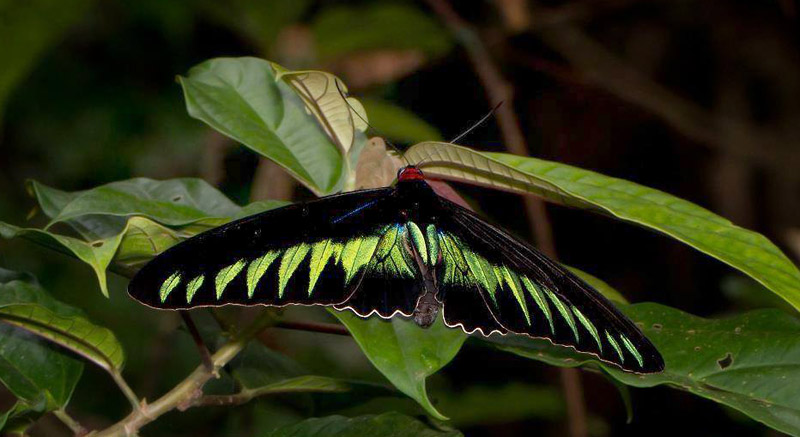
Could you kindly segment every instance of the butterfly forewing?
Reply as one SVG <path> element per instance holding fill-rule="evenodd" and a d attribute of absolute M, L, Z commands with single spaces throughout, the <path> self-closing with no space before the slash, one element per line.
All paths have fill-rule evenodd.
<path fill-rule="evenodd" d="M 253 305 L 260 304 L 279 306 L 290 304 L 331 305 L 344 302 L 358 286 L 382 236 L 394 218 L 384 210 L 390 206 L 392 189 L 387 188 L 339 195 L 269 211 L 224 225 L 190 239 L 166 251 L 145 266 L 129 284 L 129 293 L 136 299 L 152 307 L 174 309 L 231 304 Z"/>

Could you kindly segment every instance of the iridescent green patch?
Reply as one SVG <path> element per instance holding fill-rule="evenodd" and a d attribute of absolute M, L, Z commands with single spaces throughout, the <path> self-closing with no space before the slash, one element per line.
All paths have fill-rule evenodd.
<path fill-rule="evenodd" d="M 472 278 L 465 277 L 469 268 L 464 255 L 460 247 L 460 242 L 450 234 L 442 233 L 438 233 L 438 238 L 443 261 L 444 269 L 443 281 L 448 284 L 460 286 L 467 285 L 467 280 Z"/>
<path fill-rule="evenodd" d="M 500 282 L 498 282 L 497 276 L 495 272 L 495 268 L 484 258 L 478 255 L 477 259 L 480 265 L 480 269 L 483 273 L 483 276 L 486 282 L 486 289 L 495 305 L 497 306 L 496 292 Z"/>
<path fill-rule="evenodd" d="M 643 359 L 639 352 L 629 339 L 624 335 L 620 334 L 620 337 L 623 343 L 626 348 L 634 357 L 638 363 L 640 367 L 643 367 Z"/>
<path fill-rule="evenodd" d="M 406 228 L 411 238 L 411 241 L 417 254 L 421 258 L 423 263 L 426 265 L 428 264 L 428 250 L 426 244 L 425 238 L 421 230 L 416 223 L 410 221 L 406 223 Z"/>
<path fill-rule="evenodd" d="M 559 313 L 566 322 L 570 327 L 575 337 L 576 341 L 579 341 L 579 335 L 575 321 L 573 316 L 569 309 L 551 290 L 545 289 L 545 291 Z"/>
<path fill-rule="evenodd" d="M 505 265 L 499 267 L 502 274 L 505 282 L 511 290 L 524 314 L 527 324 L 531 326 L 531 321 L 529 312 L 523 295 L 516 279 L 516 275 L 509 270 Z"/>
<path fill-rule="evenodd" d="M 372 259 L 378 245 L 380 237 L 376 236 L 366 236 L 351 239 L 345 244 L 341 252 L 341 263 L 345 273 L 345 285 L 349 284 L 352 279 L 358 272 L 362 268 L 369 263 L 370 259 Z"/>
<path fill-rule="evenodd" d="M 622 364 L 625 360 L 621 349 L 619 344 L 618 343 L 611 334 L 607 331 L 605 331 L 606 338 L 618 355 Z"/>
<path fill-rule="evenodd" d="M 331 258 L 333 258 L 336 244 L 330 240 L 322 240 L 312 245 L 311 250 L 311 254 L 309 280 L 308 294 L 309 298 L 312 295 L 314 287 L 321 273 Z"/>
<path fill-rule="evenodd" d="M 219 300 L 228 284 L 242 271 L 246 263 L 245 259 L 241 259 L 236 262 L 220 270 L 215 278 L 215 282 L 216 298 Z"/>
<path fill-rule="evenodd" d="M 415 263 L 409 251 L 411 249 L 406 247 L 406 231 L 402 228 L 399 229 L 395 240 L 395 245 L 389 251 L 388 256 L 382 259 L 378 257 L 373 258 L 373 268 L 380 265 L 388 274 L 394 276 L 412 278 L 416 276 Z"/>
<path fill-rule="evenodd" d="M 596 328 L 592 323 L 578 308 L 573 305 L 572 310 L 578 320 L 590 334 L 595 340 L 598 346 L 599 351 L 602 352 L 602 346 L 600 337 Z"/>
<path fill-rule="evenodd" d="M 520 278 L 526 289 L 548 321 L 551 333 L 555 334 L 554 324 L 551 312 L 549 306 L 546 301 L 544 296 L 537 285 L 532 282 L 527 276 L 521 276 Z"/>
<path fill-rule="evenodd" d="M 204 282 L 205 277 L 201 274 L 196 277 L 190 281 L 187 285 L 187 290 L 186 297 L 187 303 L 191 303 L 191 301 L 196 292 L 197 292 Z"/>
<path fill-rule="evenodd" d="M 427 245 L 428 245 L 430 266 L 432 266 L 437 264 L 439 257 L 440 247 L 439 243 L 438 234 L 434 225 L 430 223 L 426 228 Z"/>
<path fill-rule="evenodd" d="M 281 254 L 278 250 L 268 252 L 262 256 L 254 260 L 249 264 L 246 275 L 247 290 L 248 298 L 252 298 L 258 283 L 275 259 Z"/>
<path fill-rule="evenodd" d="M 278 274 L 279 284 L 278 297 L 282 298 L 287 284 L 294 273 L 303 260 L 304 260 L 310 249 L 309 245 L 305 243 L 301 243 L 287 249 L 282 256 Z"/>
<path fill-rule="evenodd" d="M 164 303 L 169 295 L 176 286 L 180 283 L 181 277 L 180 272 L 175 272 L 166 279 L 162 284 L 160 290 L 160 294 L 161 302 Z"/>
<path fill-rule="evenodd" d="M 398 224 L 388 227 L 379 240 L 375 254 L 375 258 L 379 261 L 381 261 L 387 257 L 395 246 L 399 234 L 400 234 L 402 227 Z"/>
<path fill-rule="evenodd" d="M 462 252 L 472 275 L 478 283 L 478 285 L 483 287 L 488 293 L 496 308 L 497 307 L 497 303 L 495 295 L 495 289 L 494 276 L 492 272 L 492 282 L 487 278 L 482 266 L 482 258 L 468 248 L 465 247 Z"/>

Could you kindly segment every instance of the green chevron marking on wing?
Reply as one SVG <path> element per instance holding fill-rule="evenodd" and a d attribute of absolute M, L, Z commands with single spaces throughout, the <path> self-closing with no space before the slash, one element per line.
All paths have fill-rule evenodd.
<path fill-rule="evenodd" d="M 496 307 L 498 307 L 498 303 L 496 297 L 497 288 L 499 287 L 500 283 L 498 280 L 494 267 L 484 258 L 478 255 L 478 261 L 485 280 L 487 288 L 486 289 L 489 294 L 491 299 Z"/>
<path fill-rule="evenodd" d="M 335 264 L 340 264 L 341 262 L 341 258 L 344 246 L 344 244 L 340 242 L 334 242 L 332 246 L 332 254 L 334 261 Z"/>
<path fill-rule="evenodd" d="M 422 262 L 427 266 L 429 262 L 428 251 L 426 244 L 425 238 L 421 230 L 415 222 L 410 221 L 406 223 L 406 228 L 410 237 L 415 250 L 422 260 Z"/>
<path fill-rule="evenodd" d="M 377 249 L 380 237 L 375 235 L 357 237 L 350 240 L 345 244 L 341 251 L 341 264 L 345 272 L 345 285 L 348 285 L 356 274 L 370 262 Z"/>
<path fill-rule="evenodd" d="M 487 277 L 482 266 L 484 262 L 488 265 L 488 262 L 467 247 L 465 247 L 462 252 L 472 275 L 480 286 L 482 286 L 488 293 L 496 308 L 498 306 L 495 295 L 495 290 L 496 284 L 494 281 L 494 274 L 490 273 L 491 277 L 491 281 Z"/>
<path fill-rule="evenodd" d="M 303 260 L 304 260 L 310 249 L 309 245 L 305 243 L 301 243 L 287 249 L 282 256 L 279 268 L 278 275 L 279 282 L 278 299 L 282 298 L 289 280 Z"/>
<path fill-rule="evenodd" d="M 548 296 L 562 317 L 567 323 L 570 327 L 575 337 L 576 341 L 579 341 L 579 335 L 575 321 L 573 316 L 569 309 L 551 290 L 545 289 Z"/>
<path fill-rule="evenodd" d="M 176 286 L 180 283 L 181 279 L 181 275 L 179 272 L 175 272 L 166 279 L 162 284 L 160 288 L 160 294 L 161 302 L 164 303 L 169 295 Z"/>
<path fill-rule="evenodd" d="M 201 274 L 191 280 L 187 285 L 187 291 L 186 296 L 187 304 L 191 303 L 191 301 L 196 292 L 197 292 L 204 282 L 205 276 Z"/>
<path fill-rule="evenodd" d="M 314 287 L 321 273 L 331 258 L 334 258 L 334 255 L 336 243 L 328 239 L 314 243 L 311 248 L 311 256 L 309 278 L 308 297 L 312 295 Z"/>
<path fill-rule="evenodd" d="M 593 324 L 578 308 L 573 305 L 572 310 L 578 320 L 590 334 L 595 340 L 598 346 L 599 351 L 602 352 L 602 346 L 600 337 L 596 328 Z"/>
<path fill-rule="evenodd" d="M 431 266 L 436 265 L 439 259 L 440 246 L 439 242 L 438 233 L 434 225 L 430 223 L 426 228 L 426 233 L 428 248 L 429 252 L 428 257 Z"/>
<path fill-rule="evenodd" d="M 411 278 L 415 277 L 415 263 L 410 252 L 410 246 L 407 250 L 407 233 L 405 229 L 401 227 L 398 230 L 394 245 L 389 251 L 389 256 L 381 261 L 376 257 L 376 263 L 384 263 L 383 268 L 392 274 L 401 277 L 406 277 Z"/>
<path fill-rule="evenodd" d="M 252 298 L 258 283 L 270 266 L 280 254 L 280 252 L 276 250 L 268 252 L 262 256 L 250 262 L 246 274 L 247 292 L 248 298 Z"/>
<path fill-rule="evenodd" d="M 381 261 L 387 257 L 395 246 L 399 234 L 400 234 L 402 227 L 398 224 L 391 225 L 385 230 L 378 243 L 375 254 L 375 258 L 379 261 Z"/>
<path fill-rule="evenodd" d="M 217 300 L 219 300 L 228 284 L 242 271 L 246 263 L 245 259 L 240 259 L 234 263 L 220 270 L 215 277 L 215 287 Z"/>
<path fill-rule="evenodd" d="M 625 360 L 623 353 L 618 343 L 610 333 L 606 330 L 605 332 L 606 338 L 618 355 L 622 364 Z"/>
<path fill-rule="evenodd" d="M 640 367 L 643 367 L 643 359 L 639 352 L 629 339 L 624 335 L 620 333 L 620 337 L 623 343 L 626 348 L 634 357 L 638 363 Z"/>
<path fill-rule="evenodd" d="M 544 296 L 537 285 L 532 282 L 527 276 L 521 276 L 520 278 L 524 286 L 548 321 L 551 333 L 551 334 L 555 334 L 554 322 L 552 316 L 549 305 L 547 303 Z"/>
<path fill-rule="evenodd" d="M 529 326 L 531 325 L 531 320 L 529 312 L 527 306 L 525 302 L 524 297 L 519 288 L 517 281 L 515 277 L 516 275 L 509 270 L 504 264 L 500 269 L 504 280 L 508 285 L 517 301 L 524 314 L 526 321 Z"/>
<path fill-rule="evenodd" d="M 462 251 L 460 242 L 453 234 L 439 232 L 438 237 L 445 271 L 444 272 L 443 281 L 448 284 L 458 285 L 462 286 L 467 285 L 470 280 L 477 280 L 469 276 L 469 267 Z"/>

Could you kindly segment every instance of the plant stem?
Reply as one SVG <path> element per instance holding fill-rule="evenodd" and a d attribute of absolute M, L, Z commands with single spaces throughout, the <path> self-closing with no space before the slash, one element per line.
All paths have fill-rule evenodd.
<path fill-rule="evenodd" d="M 153 403 L 144 405 L 119 422 L 104 430 L 99 431 L 93 437 L 104 437 L 117 436 L 128 437 L 137 435 L 139 429 L 166 413 L 174 409 L 182 410 L 191 406 L 198 397 L 202 396 L 202 387 L 223 367 L 241 352 L 252 338 L 272 322 L 272 315 L 268 312 L 264 312 L 250 325 L 221 347 L 211 357 L 213 367 L 210 371 L 204 365 L 199 366 L 179 384 Z"/>
<path fill-rule="evenodd" d="M 119 371 L 115 370 L 110 370 L 110 374 L 115 383 L 116 383 L 124 395 L 131 405 L 134 411 L 140 410 L 141 406 L 140 401 L 135 393 L 127 383 Z"/>
<path fill-rule="evenodd" d="M 494 105 L 501 101 L 505 103 L 496 110 L 497 121 L 508 152 L 523 156 L 528 154 L 528 148 L 513 105 L 513 88 L 504 78 L 477 32 L 457 14 L 446 0 L 427 0 L 427 2 L 465 49 L 476 73 L 481 81 L 490 104 Z M 568 408 L 570 435 L 574 437 L 586 437 L 588 433 L 586 413 L 578 370 L 569 368 L 560 369 L 562 384 Z M 556 253 L 552 230 L 543 201 L 533 197 L 525 197 L 524 200 L 531 229 L 539 248 L 551 258 L 556 259 Z"/>
<path fill-rule="evenodd" d="M 53 411 L 54 415 L 72 431 L 75 436 L 83 436 L 87 434 L 87 429 L 85 428 L 78 422 L 73 418 L 63 409 L 60 409 Z"/>
<path fill-rule="evenodd" d="M 211 356 L 209 350 L 206 346 L 197 328 L 190 315 L 187 311 L 179 311 L 179 312 L 191 335 L 199 352 L 203 364 L 207 370 L 213 370 L 213 364 L 211 360 Z"/>

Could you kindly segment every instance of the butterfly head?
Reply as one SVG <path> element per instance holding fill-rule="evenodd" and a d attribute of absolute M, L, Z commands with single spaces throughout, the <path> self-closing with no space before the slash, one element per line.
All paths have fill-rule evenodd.
<path fill-rule="evenodd" d="M 425 180 L 425 177 L 421 170 L 415 166 L 410 165 L 399 169 L 397 178 L 398 182 L 401 182 L 419 180 Z"/>

